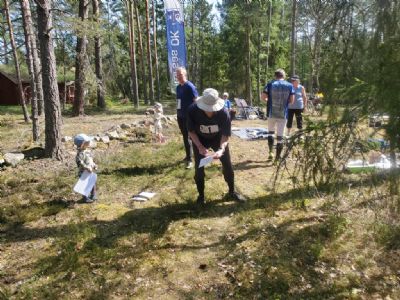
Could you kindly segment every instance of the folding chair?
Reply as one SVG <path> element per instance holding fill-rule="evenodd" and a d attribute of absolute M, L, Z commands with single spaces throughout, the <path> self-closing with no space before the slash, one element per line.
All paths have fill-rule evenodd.
<path fill-rule="evenodd" d="M 246 119 L 250 119 L 263 118 L 262 113 L 258 107 L 253 107 L 248 105 L 246 101 L 244 99 L 234 98 L 235 102 L 237 106 L 238 112 L 236 118 Z"/>

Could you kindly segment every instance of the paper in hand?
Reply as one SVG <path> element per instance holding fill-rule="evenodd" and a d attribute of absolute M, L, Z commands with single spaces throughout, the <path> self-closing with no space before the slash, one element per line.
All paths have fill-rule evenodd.
<path fill-rule="evenodd" d="M 204 167 L 205 166 L 211 163 L 213 160 L 214 159 L 212 155 L 208 156 L 207 156 L 200 160 L 199 166 L 198 168 Z"/>
<path fill-rule="evenodd" d="M 90 193 L 94 186 L 97 180 L 97 174 L 93 172 L 89 172 L 85 170 L 80 177 L 73 189 L 74 191 L 87 197 Z"/>

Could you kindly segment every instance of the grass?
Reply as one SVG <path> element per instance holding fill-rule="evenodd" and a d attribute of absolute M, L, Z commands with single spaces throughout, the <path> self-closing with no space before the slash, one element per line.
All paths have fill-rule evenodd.
<path fill-rule="evenodd" d="M 208 203 L 203 209 L 194 204 L 197 195 L 193 179 L 194 171 L 185 169 L 180 161 L 185 154 L 175 127 L 168 130 L 168 145 L 145 143 L 114 143 L 108 148 L 97 148 L 95 159 L 99 166 L 99 202 L 90 205 L 77 203 L 79 198 L 71 189 L 77 178 L 72 153 L 63 163 L 44 159 L 30 161 L 14 169 L 4 169 L 0 174 L 0 299 L 242 299 L 362 299 L 390 297 L 394 299 L 400 297 L 398 275 L 398 225 L 389 215 L 377 217 L 373 212 L 387 212 L 387 184 L 384 174 L 348 174 L 343 182 L 333 183 L 317 190 L 304 188 L 292 189 L 287 184 L 272 194 L 269 182 L 275 170 L 260 153 L 267 151 L 265 141 L 247 142 L 232 138 L 231 148 L 237 186 L 250 200 L 242 205 L 226 201 L 224 195 L 227 189 L 218 163 L 207 168 L 206 195 Z M 118 124 L 118 114 L 91 116 L 87 126 L 97 127 L 106 122 Z M 145 203 L 133 203 L 129 197 L 143 190 L 150 190 L 157 193 L 156 197 Z M 65 118 L 64 128 L 76 126 L 76 118 Z M 15 123 L 10 116 L 12 127 L 18 131 L 23 124 Z M 0 127 L 0 134 L 4 135 L 9 128 Z M 252 157 L 251 164 L 242 164 Z"/>

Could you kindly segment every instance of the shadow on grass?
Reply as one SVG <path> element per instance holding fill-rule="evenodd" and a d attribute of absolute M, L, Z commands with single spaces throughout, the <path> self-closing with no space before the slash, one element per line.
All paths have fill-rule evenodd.
<path fill-rule="evenodd" d="M 264 168 L 270 166 L 272 166 L 272 162 L 258 161 L 250 160 L 246 160 L 241 162 L 233 164 L 234 170 L 240 170 L 240 171 L 252 169 L 257 168 Z"/>
<path fill-rule="evenodd" d="M 222 200 L 213 201 L 201 209 L 193 203 L 177 203 L 164 206 L 130 210 L 115 221 L 91 221 L 38 229 L 21 227 L 0 234 L 1 242 L 13 242 L 52 237 L 61 239 L 61 252 L 56 255 L 46 257 L 38 262 L 41 276 L 52 274 L 65 274 L 56 278 L 47 286 L 56 296 L 68 283 L 68 289 L 80 289 L 85 286 L 88 294 L 107 296 L 115 292 L 115 283 L 105 283 L 107 277 L 101 272 L 125 272 L 129 274 L 140 274 L 141 265 L 147 258 L 149 253 L 161 250 L 188 251 L 207 248 L 218 249 L 219 256 L 217 260 L 227 265 L 236 266 L 234 271 L 227 270 L 223 273 L 227 280 L 226 284 L 218 283 L 206 294 L 215 299 L 227 297 L 232 293 L 238 298 L 243 299 L 263 298 L 296 299 L 343 299 L 351 295 L 352 289 L 374 284 L 374 278 L 366 279 L 362 282 L 358 280 L 348 280 L 339 284 L 333 278 L 343 275 L 336 272 L 335 261 L 324 261 L 322 254 L 325 248 L 343 233 L 347 221 L 340 217 L 328 215 L 316 219 L 311 217 L 301 217 L 287 221 L 276 226 L 269 224 L 262 226 L 258 224 L 233 238 L 220 237 L 218 241 L 210 244 L 199 243 L 190 245 L 178 244 L 161 239 L 172 223 L 186 218 L 199 219 L 221 217 L 264 208 L 271 216 L 287 201 L 296 201 L 308 190 L 297 190 L 270 196 L 256 198 L 242 205 L 232 202 L 226 203 Z M 205 289 L 195 289 L 188 291 L 178 286 L 173 286 L 173 292 L 183 297 L 192 298 L 204 296 Z M 251 257 L 242 243 L 256 240 L 257 249 L 252 249 Z M 119 244 L 119 239 L 134 235 L 134 245 Z M 155 264 L 151 267 L 155 277 L 162 271 L 162 266 Z M 134 260 L 133 265 L 127 267 L 124 262 L 128 259 Z M 128 279 L 125 284 L 133 290 L 135 281 L 131 284 Z M 92 277 L 92 284 L 88 289 L 86 279 Z M 164 270 L 166 282 L 169 273 Z"/>
<path fill-rule="evenodd" d="M 224 274 L 230 279 L 232 286 L 229 292 L 234 294 L 239 299 L 347 299 L 352 298 L 353 289 L 361 290 L 365 287 L 370 287 L 368 292 L 373 293 L 377 292 L 381 295 L 390 294 L 390 287 L 382 282 L 382 278 L 362 277 L 357 272 L 353 273 L 342 272 L 341 267 L 343 262 L 335 257 L 328 257 L 324 256 L 325 249 L 346 231 L 346 220 L 342 217 L 331 215 L 327 215 L 317 221 L 300 218 L 283 223 L 277 226 L 268 225 L 250 229 L 248 232 L 222 244 L 226 247 L 222 253 L 230 253 L 229 257 L 223 254 L 217 260 L 228 266 L 236 266 L 235 271 L 228 271 Z M 392 272 L 396 273 L 398 267 L 391 265 Z M 243 242 L 250 247 L 241 246 Z M 378 291 L 377 286 L 383 287 Z"/>
<path fill-rule="evenodd" d="M 260 208 L 265 208 L 273 213 L 281 204 L 289 202 L 295 203 L 305 197 L 311 197 L 315 190 L 307 188 L 300 188 L 298 189 L 293 189 L 283 193 L 277 193 L 249 200 L 247 203 L 240 205 L 234 203 L 227 205 L 219 205 L 225 200 L 208 202 L 205 208 L 198 207 L 195 203 L 178 203 L 170 204 L 160 207 L 151 207 L 132 210 L 126 213 L 118 219 L 113 221 L 94 221 L 88 222 L 88 225 L 95 225 L 100 231 L 100 235 L 99 240 L 108 240 L 104 243 L 111 246 L 116 238 L 121 236 L 135 232 L 142 233 L 147 232 L 157 237 L 163 234 L 170 223 L 186 217 L 195 218 L 221 217 L 229 215 L 233 212 L 253 210 Z M 41 229 L 29 228 L 20 226 L 15 228 L 10 228 L 1 234 L 3 241 L 12 242 L 24 240 L 28 240 L 42 237 L 63 236 L 63 226 L 50 227 Z M 101 174 L 105 175 L 118 173 L 132 176 L 144 174 L 160 174 L 170 167 L 172 171 L 176 165 L 181 163 L 178 161 L 171 164 L 157 165 L 146 167 L 138 167 L 117 169 L 112 171 L 105 170 Z M 347 189 L 350 182 L 354 185 L 365 186 L 370 186 L 371 180 L 378 185 L 385 182 L 385 177 L 376 176 L 372 173 L 372 177 L 360 181 L 345 181 L 319 187 L 326 193 L 334 193 L 342 189 Z M 112 234 L 115 230 L 118 234 Z"/>
<path fill-rule="evenodd" d="M 373 278 L 353 281 L 349 279 L 339 285 L 331 275 L 342 276 L 327 269 L 323 272 L 317 271 L 327 265 L 336 269 L 335 261 L 326 262 L 321 257 L 324 249 L 342 233 L 346 221 L 336 216 L 324 216 L 319 220 L 307 218 L 300 218 L 282 223 L 277 226 L 268 225 L 263 228 L 252 228 L 245 233 L 229 240 L 224 237 L 211 244 L 179 245 L 161 240 L 171 223 L 188 218 L 199 219 L 223 217 L 259 209 L 265 209 L 265 214 L 273 216 L 275 211 L 280 209 L 281 205 L 291 201 L 295 202 L 310 194 L 310 189 L 296 189 L 287 192 L 255 198 L 242 205 L 233 202 L 225 203 L 222 199 L 210 202 L 203 208 L 197 206 L 193 203 L 174 203 L 159 207 L 150 207 L 128 211 L 117 219 L 109 221 L 94 220 L 71 225 L 63 225 L 42 228 L 14 227 L 0 233 L 0 241 L 8 243 L 33 240 L 40 238 L 55 238 L 62 239 L 62 254 L 46 257 L 37 263 L 40 268 L 40 274 L 51 274 L 55 272 L 68 273 L 63 277 L 58 277 L 51 285 L 58 291 L 69 282 L 74 282 L 72 288 L 80 289 L 79 284 L 85 286 L 83 274 L 78 280 L 73 280 L 76 273 L 91 275 L 95 271 L 105 264 L 108 270 L 118 272 L 126 267 L 123 262 L 128 258 L 135 259 L 135 264 L 128 269 L 131 274 L 139 274 L 142 258 L 146 259 L 147 252 L 168 249 L 187 251 L 194 249 L 215 248 L 222 253 L 218 260 L 237 266 L 235 272 L 227 271 L 225 275 L 231 284 L 220 285 L 210 294 L 210 298 L 227 297 L 233 292 L 239 298 L 250 299 L 258 296 L 262 298 L 301 299 L 314 299 L 345 298 L 351 296 L 352 289 L 375 284 Z M 115 289 L 104 283 L 106 276 L 100 274 L 97 280 L 88 292 L 97 295 L 96 290 L 102 287 L 102 295 L 112 294 Z M 139 173 L 153 172 L 160 174 L 162 169 L 153 166 L 149 168 L 113 170 L 133 177 Z M 257 240 L 258 248 L 253 250 L 257 255 L 250 258 L 240 244 L 250 240 Z M 190 292 L 175 287 L 174 291 L 188 298 L 195 298 L 201 290 Z M 135 246 L 128 246 L 118 243 L 121 239 L 134 235 Z M 252 273 L 246 266 L 253 263 L 258 266 L 257 272 Z M 367 186 L 371 183 L 370 179 L 358 183 L 353 181 L 353 185 Z M 341 183 L 341 188 L 348 188 L 347 181 Z M 377 183 L 386 182 L 381 178 L 377 178 Z M 333 185 L 326 191 L 334 192 Z M 81 246 L 79 236 L 84 236 Z M 166 164 L 164 168 L 175 166 Z M 158 271 L 154 265 L 154 272 Z M 305 226 L 295 227 L 300 224 Z"/>
<path fill-rule="evenodd" d="M 32 203 L 28 204 L 20 205 L 9 206 L 4 208 L 0 211 L 0 224 L 5 224 L 10 228 L 17 228 L 23 224 L 27 222 L 37 220 L 41 218 L 41 217 L 57 215 L 58 213 L 67 208 L 71 208 L 75 202 L 72 200 L 65 200 L 61 198 L 56 198 L 50 201 L 39 203 Z"/>
<path fill-rule="evenodd" d="M 187 203 L 178 203 L 170 204 L 160 207 L 151 207 L 140 209 L 136 209 L 129 211 L 116 220 L 108 221 L 96 221 L 82 222 L 82 226 L 95 226 L 99 233 L 96 240 L 105 247 L 112 247 L 115 241 L 124 235 L 128 235 L 134 233 L 149 233 L 155 238 L 162 236 L 170 223 L 185 218 L 198 218 L 223 217 L 239 211 L 246 211 L 261 208 L 269 209 L 272 212 L 279 207 L 282 203 L 297 199 L 299 194 L 292 191 L 274 196 L 266 196 L 250 200 L 244 204 L 239 204 L 235 202 L 231 202 L 225 205 L 220 204 L 226 200 L 208 202 L 205 207 L 199 207 L 195 202 Z M 0 234 L 0 238 L 5 242 L 11 242 L 24 241 L 47 237 L 61 237 L 68 234 L 68 225 L 62 225 L 53 227 L 39 228 L 31 228 L 23 226 L 13 226 L 5 230 Z"/>
<path fill-rule="evenodd" d="M 130 176 L 137 176 L 147 174 L 151 175 L 160 174 L 166 172 L 166 169 L 169 169 L 174 168 L 180 164 L 182 164 L 182 163 L 178 161 L 176 162 L 160 164 L 156 164 L 145 166 L 138 166 L 123 168 L 119 168 L 112 170 L 110 170 L 106 169 L 100 172 L 99 171 L 99 175 L 107 175 Z"/>

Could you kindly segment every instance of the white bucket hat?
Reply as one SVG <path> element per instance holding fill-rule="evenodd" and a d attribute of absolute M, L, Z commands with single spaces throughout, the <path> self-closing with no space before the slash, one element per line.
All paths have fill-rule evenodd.
<path fill-rule="evenodd" d="M 212 112 L 221 110 L 224 106 L 225 105 L 225 101 L 219 97 L 218 91 L 212 88 L 208 88 L 203 91 L 203 95 L 196 100 L 197 106 L 201 109 L 208 112 Z"/>

